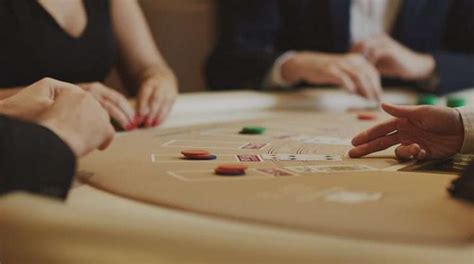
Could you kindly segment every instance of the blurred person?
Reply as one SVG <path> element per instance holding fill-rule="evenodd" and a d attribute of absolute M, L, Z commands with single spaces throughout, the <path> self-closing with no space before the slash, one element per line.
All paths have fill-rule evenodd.
<path fill-rule="evenodd" d="M 170 111 L 177 94 L 177 82 L 174 74 L 158 51 L 137 0 L 41 0 L 37 1 L 25 0 L 0 0 L 0 33 L 2 37 L 0 44 L 0 98 L 6 98 L 16 93 L 29 84 L 44 77 L 49 77 L 76 84 L 94 96 L 115 120 L 126 130 L 132 130 L 140 124 L 147 127 L 157 126 L 162 122 Z M 123 95 L 113 89 L 106 86 L 103 82 L 114 65 L 118 66 L 120 76 L 126 85 L 127 90 L 133 94 L 137 94 L 137 104 L 135 110 Z"/>
<path fill-rule="evenodd" d="M 96 148 L 105 149 L 112 141 L 114 132 L 109 120 L 109 115 L 92 96 L 76 86 L 51 79 L 45 78 L 20 91 L 13 96 L 0 101 L 0 194 L 20 190 L 58 198 L 65 198 L 71 185 L 75 172 L 76 158 L 84 156 Z"/>
<path fill-rule="evenodd" d="M 474 0 L 416 0 L 412 1 L 388 0 L 323 0 L 319 1 L 307 0 L 225 0 L 218 1 L 219 23 L 218 42 L 208 61 L 206 71 L 208 83 L 211 89 L 231 89 L 249 87 L 264 89 L 281 88 L 291 89 L 300 85 L 337 85 L 352 93 L 374 100 L 380 100 L 382 96 L 382 86 L 410 86 L 427 92 L 446 93 L 474 86 Z"/>

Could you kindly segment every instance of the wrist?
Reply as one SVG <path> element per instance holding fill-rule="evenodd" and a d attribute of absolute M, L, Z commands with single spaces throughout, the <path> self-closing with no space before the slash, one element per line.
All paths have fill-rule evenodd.
<path fill-rule="evenodd" d="M 54 121 L 44 120 L 39 120 L 38 124 L 48 129 L 58 136 L 62 141 L 66 143 L 72 151 L 76 157 L 80 157 L 84 151 L 85 153 L 84 148 L 79 139 L 79 137 L 75 136 L 74 133 L 69 133 L 65 130 L 62 129 L 60 125 L 56 124 Z"/>

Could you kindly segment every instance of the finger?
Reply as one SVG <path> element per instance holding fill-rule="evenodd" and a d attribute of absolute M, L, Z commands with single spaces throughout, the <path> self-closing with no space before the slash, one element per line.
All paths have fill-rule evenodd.
<path fill-rule="evenodd" d="M 114 104 L 113 103 L 106 100 L 102 100 L 101 104 L 111 117 L 117 121 L 123 127 L 121 128 L 127 129 L 129 124 L 130 124 L 129 120 L 123 111 L 120 109 Z"/>
<path fill-rule="evenodd" d="M 419 145 L 417 144 L 411 144 L 407 145 L 403 145 L 399 146 L 395 149 L 395 154 L 398 159 L 403 160 L 409 160 L 413 159 L 419 155 L 421 151 L 421 149 Z"/>
<path fill-rule="evenodd" d="M 157 119 L 155 120 L 153 125 L 156 126 L 160 126 L 158 125 L 162 124 L 169 114 L 171 110 L 174 103 L 174 101 L 172 100 L 168 100 L 163 103 L 163 105 L 162 109 L 161 109 Z"/>
<path fill-rule="evenodd" d="M 375 152 L 381 151 L 386 149 L 394 145 L 399 144 L 400 144 L 400 140 L 398 135 L 396 132 L 395 134 L 391 134 L 383 137 L 378 138 L 367 143 L 355 147 L 349 151 L 349 156 L 352 158 L 359 158 Z"/>
<path fill-rule="evenodd" d="M 104 150 L 108 148 L 111 144 L 114 138 L 115 133 L 112 125 L 108 124 L 107 129 L 107 130 L 104 142 L 99 146 L 99 150 Z"/>
<path fill-rule="evenodd" d="M 154 86 L 145 82 L 141 87 L 138 96 L 137 108 L 138 114 L 142 117 L 148 116 L 150 112 L 149 103 L 154 91 Z"/>
<path fill-rule="evenodd" d="M 395 117 L 404 118 L 411 118 L 415 117 L 416 113 L 416 111 L 421 106 L 405 106 L 383 103 L 382 106 L 383 110 L 389 114 Z"/>
<path fill-rule="evenodd" d="M 353 146 L 358 146 L 380 137 L 386 136 L 388 134 L 395 132 L 397 129 L 398 120 L 397 119 L 393 119 L 377 125 L 367 130 L 362 132 L 354 137 L 352 141 Z"/>
<path fill-rule="evenodd" d="M 425 149 L 421 149 L 417 156 L 416 157 L 417 160 L 421 161 L 429 159 L 429 155 L 428 153 Z"/>
<path fill-rule="evenodd" d="M 367 71 L 366 71 L 374 93 L 375 98 L 379 103 L 382 99 L 383 93 L 381 82 L 381 78 L 379 73 L 372 65 L 368 64 L 365 66 L 367 67 Z"/>
<path fill-rule="evenodd" d="M 374 96 L 372 92 L 370 87 L 370 83 L 367 79 L 364 73 L 359 69 L 357 69 L 358 66 L 345 63 L 341 63 L 341 68 L 351 79 L 354 84 L 355 82 L 356 88 L 356 92 L 360 95 L 370 100 L 374 98 Z"/>
<path fill-rule="evenodd" d="M 156 88 L 150 100 L 149 105 L 150 111 L 145 121 L 145 126 L 148 127 L 152 127 L 157 118 L 158 118 L 159 112 L 163 104 L 163 96 L 160 96 L 158 88 L 157 90 Z"/>
<path fill-rule="evenodd" d="M 111 102 L 125 114 L 130 124 L 134 118 L 135 114 L 135 112 L 126 98 L 121 94 L 113 90 L 109 90 L 104 96 L 107 100 Z"/>
<path fill-rule="evenodd" d="M 349 92 L 351 93 L 355 93 L 357 89 L 355 84 L 352 80 L 349 75 L 348 75 L 342 70 L 337 67 L 333 67 L 330 71 L 331 78 L 334 83 L 341 86 Z"/>

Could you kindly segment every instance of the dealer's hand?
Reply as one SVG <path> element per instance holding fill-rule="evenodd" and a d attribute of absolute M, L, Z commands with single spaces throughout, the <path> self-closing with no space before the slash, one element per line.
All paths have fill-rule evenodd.
<path fill-rule="evenodd" d="M 432 56 L 427 54 L 424 54 L 413 51 L 399 43 L 386 34 L 382 34 L 361 42 L 354 44 L 351 51 L 359 53 L 365 56 L 377 69 L 382 75 L 382 76 L 399 78 L 407 80 L 424 80 L 429 78 L 433 74 L 435 67 L 435 62 Z"/>
<path fill-rule="evenodd" d="M 158 126 L 165 120 L 172 108 L 178 94 L 178 90 L 177 79 L 171 70 L 163 66 L 159 68 L 153 68 L 144 73 L 140 82 L 137 100 L 137 112 L 139 117 L 138 119 L 141 124 L 146 127 L 151 127 Z"/>
<path fill-rule="evenodd" d="M 369 63 L 362 55 L 353 53 L 349 54 L 340 55 L 310 52 L 299 52 L 282 65 L 282 77 L 287 81 L 291 83 L 296 83 L 302 81 L 312 84 L 331 84 L 341 86 L 351 93 L 356 93 L 366 98 L 373 100 L 380 101 L 382 96 L 381 79 L 379 74 L 372 64 Z"/>
<path fill-rule="evenodd" d="M 113 89 L 108 87 L 103 84 L 99 82 L 95 82 L 91 83 L 87 83 L 77 84 L 83 89 L 91 94 L 102 106 L 108 112 L 110 116 L 114 119 L 127 131 L 136 128 L 135 111 L 125 97 L 125 96 Z"/>
<path fill-rule="evenodd" d="M 409 159 L 425 160 L 430 159 L 440 159 L 449 157 L 459 152 L 461 149 L 464 137 L 464 132 L 462 120 L 459 112 L 456 109 L 430 106 L 399 106 L 382 104 L 383 109 L 395 118 L 384 123 L 380 124 L 365 131 L 353 138 L 352 143 L 355 147 L 349 151 L 349 156 L 353 158 L 358 158 L 379 151 L 386 149 L 394 145 L 402 144 L 394 150 L 397 157 L 404 160 Z"/>

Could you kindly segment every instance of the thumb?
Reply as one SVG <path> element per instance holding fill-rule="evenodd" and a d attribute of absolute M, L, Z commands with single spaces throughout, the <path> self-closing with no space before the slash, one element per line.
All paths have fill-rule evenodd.
<path fill-rule="evenodd" d="M 395 117 L 402 118 L 412 118 L 415 113 L 415 111 L 417 108 L 417 106 L 407 106 L 395 105 L 383 103 L 382 106 L 383 110 L 389 114 Z"/>

